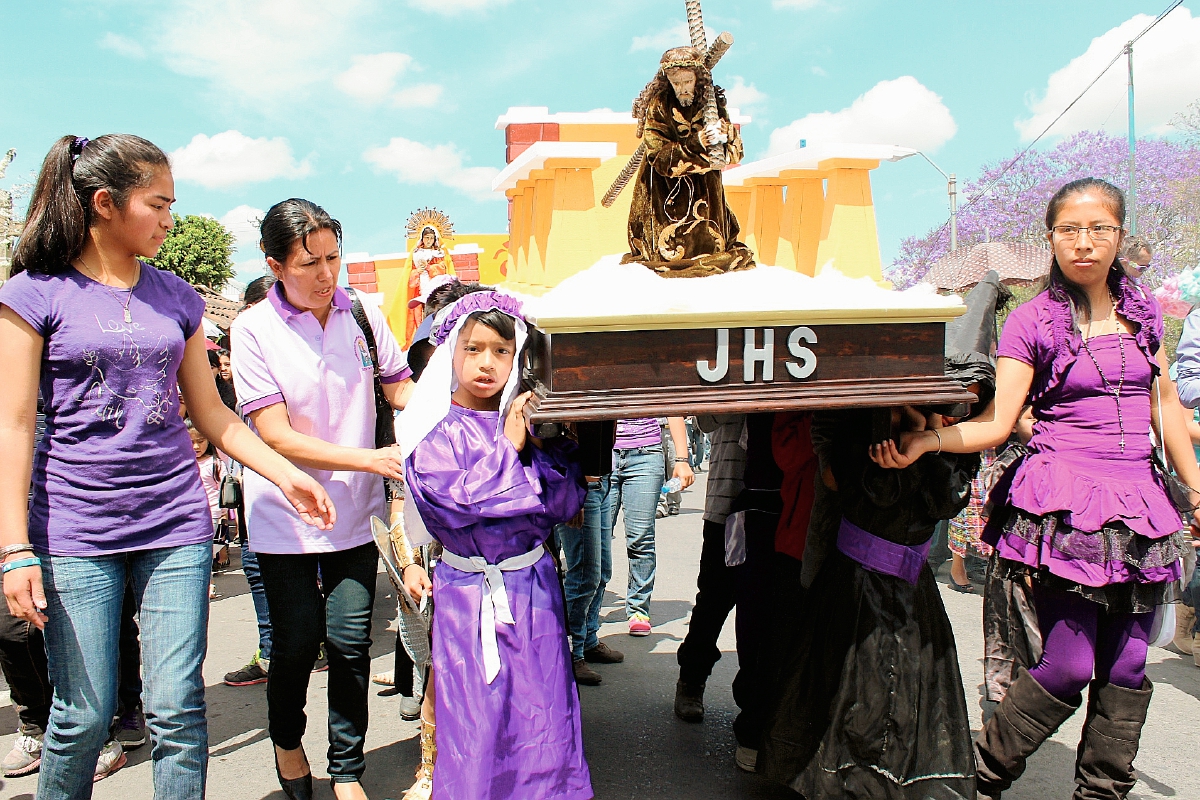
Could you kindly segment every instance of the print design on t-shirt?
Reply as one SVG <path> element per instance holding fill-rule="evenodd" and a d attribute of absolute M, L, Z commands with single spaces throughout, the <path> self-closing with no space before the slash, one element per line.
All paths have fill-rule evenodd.
<path fill-rule="evenodd" d="M 84 351 L 85 362 L 93 368 L 93 374 L 86 384 L 81 399 L 86 400 L 90 395 L 102 403 L 95 412 L 98 417 L 122 428 L 127 413 L 135 413 L 140 409 L 144 412 L 147 423 L 153 425 L 163 424 L 170 410 L 175 387 L 168 385 L 167 377 L 171 356 L 166 336 L 159 336 L 146 355 L 131 334 L 144 329 L 139 323 L 126 323 L 110 320 L 105 325 L 97 315 L 96 320 L 103 334 L 121 335 L 121 347 L 112 349 L 102 348 Z"/>
<path fill-rule="evenodd" d="M 373 363 L 368 346 L 364 338 L 360 336 L 356 339 L 355 344 L 356 350 L 360 359 L 361 364 L 365 371 L 373 368 Z"/>

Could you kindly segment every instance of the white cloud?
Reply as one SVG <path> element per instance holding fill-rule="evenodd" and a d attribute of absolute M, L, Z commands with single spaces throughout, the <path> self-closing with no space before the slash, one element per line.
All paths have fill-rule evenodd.
<path fill-rule="evenodd" d="M 297 164 L 287 138 L 251 138 L 233 129 L 211 136 L 197 134 L 190 143 L 171 154 L 172 172 L 177 179 L 193 182 L 210 189 L 223 189 L 238 185 L 284 178 L 298 178 L 308 175 L 312 169 L 308 158 Z"/>
<path fill-rule="evenodd" d="M 447 15 L 451 15 L 466 11 L 486 10 L 487 8 L 506 4 L 511 0 L 410 0 L 410 5 L 415 8 L 426 11 Z"/>
<path fill-rule="evenodd" d="M 393 92 L 397 80 L 411 64 L 413 58 L 405 53 L 395 52 L 387 52 L 371 55 L 356 55 L 352 57 L 352 66 L 335 78 L 335 85 L 345 93 L 362 101 L 372 103 L 380 102 Z"/>
<path fill-rule="evenodd" d="M 236 247 L 239 251 L 252 252 L 259 252 L 258 245 L 260 234 L 259 226 L 266 211 L 247 205 L 242 204 L 232 209 L 219 219 L 222 225 L 236 237 Z"/>
<path fill-rule="evenodd" d="M 813 66 L 810 71 L 814 75 L 820 77 L 827 77 L 828 73 L 824 69 L 819 66 Z"/>
<path fill-rule="evenodd" d="M 743 111 L 748 110 L 760 105 L 767 99 L 767 95 L 756 88 L 754 84 L 747 85 L 742 76 L 734 76 L 732 85 L 725 88 L 726 97 L 729 106 Z"/>
<path fill-rule="evenodd" d="M 805 10 L 814 8 L 821 4 L 822 0 L 772 0 L 772 7 L 776 9 L 790 9 Z"/>
<path fill-rule="evenodd" d="M 210 80 L 218 90 L 261 103 L 294 103 L 298 91 L 325 79 L 332 73 L 334 64 L 351 45 L 351 28 L 366 0 L 339 0 L 335 10 L 324 0 L 183 0 L 157 22 L 158 39 L 154 48 L 162 54 L 168 67 L 178 73 Z"/>
<path fill-rule="evenodd" d="M 99 46 L 109 50 L 127 58 L 136 59 L 142 59 L 146 57 L 145 48 L 139 43 L 127 37 L 108 31 L 98 42 Z"/>
<path fill-rule="evenodd" d="M 432 146 L 400 137 L 394 137 L 386 146 L 367 149 L 363 156 L 365 161 L 386 172 L 394 173 L 401 183 L 418 184 L 440 184 L 453 188 L 478 199 L 494 199 L 503 197 L 491 191 L 491 183 L 500 170 L 492 167 L 469 167 L 464 165 L 464 155 L 452 144 L 440 144 Z"/>
<path fill-rule="evenodd" d="M 419 84 L 401 90 L 394 95 L 393 100 L 394 105 L 401 108 L 427 108 L 437 106 L 442 98 L 443 88 L 440 84 Z"/>
<path fill-rule="evenodd" d="M 1187 7 L 1179 7 L 1134 46 L 1134 72 L 1136 96 L 1136 123 L 1139 131 L 1163 134 L 1170 130 L 1169 119 L 1200 93 L 1200 17 L 1193 17 Z M 1024 140 L 1033 140 L 1086 87 L 1126 43 L 1148 26 L 1154 17 L 1140 14 L 1093 39 L 1086 51 L 1050 76 L 1044 89 L 1027 100 L 1031 115 L 1014 123 Z M 1123 57 L 1050 131 L 1055 135 L 1069 135 L 1078 131 L 1101 128 L 1123 132 L 1128 128 L 1124 101 L 1128 79 L 1126 63 Z"/>
<path fill-rule="evenodd" d="M 957 126 L 949 110 L 938 96 L 911 76 L 904 76 L 894 80 L 880 82 L 855 100 L 849 107 L 836 112 L 812 113 L 772 132 L 770 139 L 769 154 L 776 154 L 796 148 L 800 139 L 811 141 L 895 144 L 933 152 L 956 134 Z"/>
<path fill-rule="evenodd" d="M 675 47 L 689 46 L 691 41 L 687 22 L 678 22 L 654 34 L 634 37 L 631 47 L 630 52 L 649 50 L 660 53 Z M 719 33 L 705 25 L 706 41 L 711 44 Z"/>

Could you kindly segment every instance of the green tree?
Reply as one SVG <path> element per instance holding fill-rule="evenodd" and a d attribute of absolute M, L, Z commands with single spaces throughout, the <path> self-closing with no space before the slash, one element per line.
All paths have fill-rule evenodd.
<path fill-rule="evenodd" d="M 171 271 L 193 285 L 202 285 L 217 291 L 221 290 L 233 274 L 232 254 L 234 249 L 235 237 L 217 220 L 207 216 L 189 215 L 182 217 L 174 215 L 175 226 L 169 233 L 158 253 L 151 263 L 157 268 Z"/>

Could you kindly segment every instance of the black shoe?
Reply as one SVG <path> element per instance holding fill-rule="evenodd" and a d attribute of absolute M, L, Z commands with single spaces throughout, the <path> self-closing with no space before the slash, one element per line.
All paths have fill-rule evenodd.
<path fill-rule="evenodd" d="M 587 665 L 586 660 L 581 658 L 573 660 L 573 671 L 576 682 L 581 685 L 596 686 L 602 684 L 602 676 L 592 668 Z"/>
<path fill-rule="evenodd" d="M 681 720 L 691 723 L 698 723 L 703 721 L 704 711 L 703 696 L 706 683 L 692 684 L 686 683 L 682 680 L 678 680 L 674 705 L 674 713 Z"/>
<path fill-rule="evenodd" d="M 328 671 L 329 667 L 329 663 L 327 655 L 323 645 L 322 646 L 319 651 L 317 659 L 314 663 L 311 671 L 315 673 L 320 672 Z"/>
<path fill-rule="evenodd" d="M 624 654 L 620 651 L 611 648 L 606 644 L 602 642 L 594 647 L 584 651 L 584 660 L 590 663 L 597 663 L 612 664 L 624 662 Z"/>
<path fill-rule="evenodd" d="M 314 800 L 313 780 L 311 772 L 299 778 L 293 779 L 287 779 L 283 778 L 276 758 L 275 766 L 278 780 L 285 795 L 290 800 Z"/>
<path fill-rule="evenodd" d="M 224 676 L 224 683 L 229 686 L 240 687 L 265 683 L 268 678 L 267 672 L 264 668 L 257 652 L 250 662 L 245 666 Z"/>

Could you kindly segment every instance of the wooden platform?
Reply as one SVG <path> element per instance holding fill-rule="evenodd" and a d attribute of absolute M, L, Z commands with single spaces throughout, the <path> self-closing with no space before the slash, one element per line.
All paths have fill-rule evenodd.
<path fill-rule="evenodd" d="M 534 329 L 522 363 L 523 382 L 537 394 L 530 420 L 535 425 L 558 422 L 709 414 L 895 406 L 909 404 L 951 404 L 972 401 L 975 397 L 944 376 L 945 321 L 890 322 L 859 324 L 767 324 L 762 327 L 705 327 L 662 329 L 548 332 Z"/>

